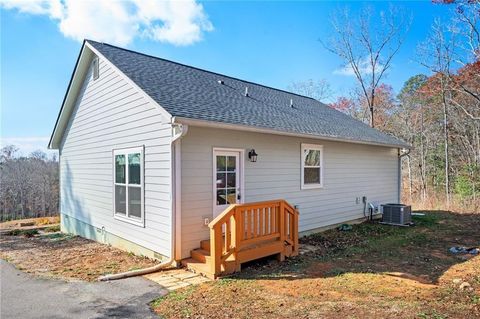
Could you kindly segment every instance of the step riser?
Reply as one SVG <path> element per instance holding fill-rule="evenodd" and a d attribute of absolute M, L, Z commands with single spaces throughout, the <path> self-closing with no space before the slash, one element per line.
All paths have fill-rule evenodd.
<path fill-rule="evenodd" d="M 182 261 L 183 266 L 187 268 L 189 270 L 195 273 L 200 274 L 206 277 L 211 279 L 215 279 L 217 277 L 211 273 L 210 274 L 210 269 L 208 264 L 203 263 L 199 263 L 198 261 L 191 259 L 187 259 Z"/>
<path fill-rule="evenodd" d="M 200 243 L 200 248 L 191 251 L 191 258 L 182 261 L 182 264 L 188 269 L 196 273 L 201 274 L 209 278 L 214 279 L 220 276 L 231 274 L 240 271 L 241 265 L 238 261 L 230 260 L 231 256 L 222 264 L 220 273 L 216 274 L 211 273 L 213 260 L 210 254 L 210 240 L 202 240 Z M 280 261 L 287 257 L 293 256 L 292 247 L 285 247 L 284 244 L 277 241 L 271 241 L 269 242 L 264 242 L 259 246 L 237 252 L 236 257 L 242 262 L 258 259 L 267 256 L 278 254 Z"/>
<path fill-rule="evenodd" d="M 210 240 L 202 240 L 200 243 L 200 245 L 201 249 L 205 250 L 209 252 L 210 252 Z"/>
<path fill-rule="evenodd" d="M 191 257 L 196 260 L 203 263 L 208 263 L 210 260 L 210 256 L 207 256 L 200 252 L 195 250 L 194 250 L 192 251 L 191 252 Z"/>

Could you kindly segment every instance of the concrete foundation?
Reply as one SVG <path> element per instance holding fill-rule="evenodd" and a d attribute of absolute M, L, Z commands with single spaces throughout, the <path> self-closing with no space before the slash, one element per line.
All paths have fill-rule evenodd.
<path fill-rule="evenodd" d="M 114 247 L 134 254 L 139 256 L 143 256 L 163 261 L 167 259 L 165 256 L 132 242 L 117 236 L 108 232 L 104 229 L 98 228 L 65 214 L 61 214 L 61 230 L 62 232 L 76 235 L 102 243 L 110 245 Z"/>

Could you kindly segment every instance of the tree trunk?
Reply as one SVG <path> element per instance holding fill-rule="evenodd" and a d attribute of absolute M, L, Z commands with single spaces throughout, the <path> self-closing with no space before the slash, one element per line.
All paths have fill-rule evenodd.
<path fill-rule="evenodd" d="M 426 173 L 426 161 L 424 137 L 424 116 L 423 111 L 422 109 L 421 118 L 421 122 L 420 147 L 421 152 L 420 167 L 420 171 L 422 187 L 422 202 L 425 202 L 427 195 Z"/>
<path fill-rule="evenodd" d="M 445 95 L 445 91 L 442 95 L 443 95 L 443 108 L 444 126 L 443 124 L 444 132 L 444 143 L 445 165 L 445 186 L 446 202 L 447 208 L 449 207 L 450 203 L 450 194 L 449 189 L 450 191 L 449 170 L 449 156 L 448 133 L 448 121 L 447 104 Z"/>
<path fill-rule="evenodd" d="M 374 122 L 374 107 L 375 95 L 375 91 L 376 90 L 372 89 L 371 95 L 370 106 L 369 104 L 370 118 L 370 125 L 373 129 L 374 125 L 375 127 Z"/>
<path fill-rule="evenodd" d="M 413 183 L 412 179 L 411 164 L 411 160 L 409 154 L 407 157 L 408 172 L 409 180 L 409 192 L 410 204 L 412 201 L 412 193 Z"/>

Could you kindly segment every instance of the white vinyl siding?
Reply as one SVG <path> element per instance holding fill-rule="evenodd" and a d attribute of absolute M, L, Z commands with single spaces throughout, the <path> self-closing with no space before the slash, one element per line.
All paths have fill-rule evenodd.
<path fill-rule="evenodd" d="M 157 107 L 148 101 L 141 92 L 128 82 L 101 57 L 99 63 L 100 77 L 94 81 L 91 66 L 69 122 L 60 148 L 61 212 L 100 229 L 104 228 L 108 232 L 166 256 L 170 256 L 171 244 L 171 168 L 171 126 L 161 114 Z M 143 187 L 142 221 L 144 228 L 114 217 L 114 163 L 112 159 L 114 150 L 140 147 L 143 149 L 143 169 L 144 174 Z"/>
<path fill-rule="evenodd" d="M 208 227 L 203 226 L 203 217 L 207 216 L 211 218 L 213 206 L 212 181 L 213 158 L 212 153 L 213 148 L 229 148 L 244 149 L 246 155 L 252 147 L 259 154 L 256 163 L 250 162 L 245 154 L 244 162 L 245 190 L 242 199 L 246 202 L 252 202 L 282 198 L 299 207 L 300 214 L 299 229 L 305 231 L 363 217 L 363 203 L 356 204 L 356 197 L 367 196 L 368 200 L 383 203 L 397 201 L 397 168 L 397 149 L 385 147 L 310 139 L 219 129 L 205 128 L 190 126 L 187 134 L 182 139 L 182 257 L 188 257 L 190 250 L 198 247 L 200 240 L 209 238 Z M 302 144 L 314 144 L 323 146 L 323 188 L 301 189 Z"/>

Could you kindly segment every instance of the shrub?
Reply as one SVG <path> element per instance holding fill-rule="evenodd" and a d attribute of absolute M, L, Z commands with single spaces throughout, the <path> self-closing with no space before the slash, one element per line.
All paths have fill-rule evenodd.
<path fill-rule="evenodd" d="M 49 232 L 50 233 L 55 232 L 59 232 L 60 230 L 60 226 L 58 225 L 54 225 L 56 226 L 52 226 L 45 228 L 45 232 Z"/>
<path fill-rule="evenodd" d="M 24 236 L 28 238 L 33 237 L 39 233 L 37 229 L 31 229 L 27 230 L 24 230 L 22 233 Z"/>
<path fill-rule="evenodd" d="M 19 229 L 14 229 L 10 231 L 5 234 L 11 236 L 16 236 L 20 234 L 21 232 L 21 230 Z"/>

